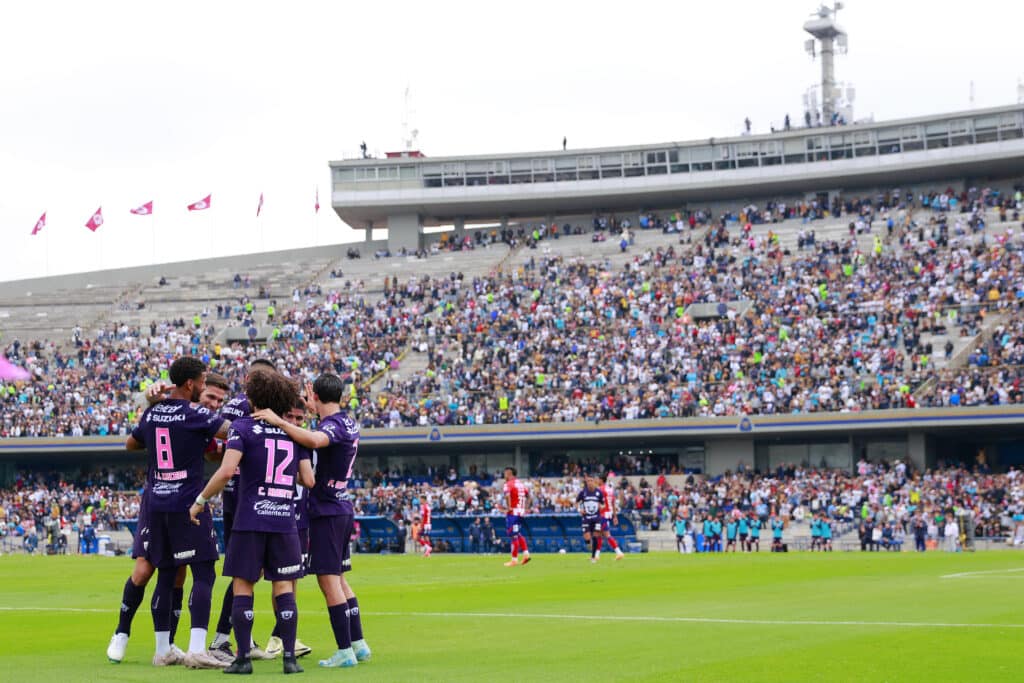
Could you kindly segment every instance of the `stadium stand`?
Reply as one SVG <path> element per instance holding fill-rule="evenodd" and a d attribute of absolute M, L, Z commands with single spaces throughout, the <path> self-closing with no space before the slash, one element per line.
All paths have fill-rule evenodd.
<path fill-rule="evenodd" d="M 32 307 L 4 299 L 15 326 L 6 326 L 6 356 L 34 372 L 33 382 L 3 386 L 3 436 L 121 434 L 137 415 L 132 395 L 167 368 L 168 355 L 189 353 L 204 357 L 231 379 L 256 355 L 270 355 L 292 376 L 310 377 L 323 370 L 337 371 L 353 384 L 352 407 L 366 429 L 407 425 L 626 419 L 1013 403 L 1020 401 L 1020 300 L 1024 295 L 1019 199 L 1007 193 L 969 188 L 959 195 L 938 191 L 909 198 L 897 192 L 849 200 L 831 207 L 773 202 L 711 217 L 711 211 L 639 216 L 635 220 L 598 217 L 588 226 L 538 224 L 446 244 L 417 255 L 280 263 L 239 273 L 225 267 L 148 284 L 34 295 Z M 225 329 L 234 327 L 249 338 L 228 340 Z M 592 240 L 609 232 L 620 233 L 601 243 Z M 19 329 L 32 334 L 23 344 Z"/>

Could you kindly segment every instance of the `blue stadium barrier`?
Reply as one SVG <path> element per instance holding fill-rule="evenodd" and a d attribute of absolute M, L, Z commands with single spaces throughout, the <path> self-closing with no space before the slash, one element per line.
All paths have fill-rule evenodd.
<path fill-rule="evenodd" d="M 582 540 L 581 519 L 577 513 L 532 515 L 524 518 L 523 531 L 533 552 L 558 552 L 564 548 L 568 553 L 589 551 Z M 404 552 L 405 540 L 396 524 L 389 518 L 381 516 L 361 516 L 356 518 L 360 532 L 355 546 L 358 552 L 378 553 L 385 552 Z M 433 516 L 431 538 L 436 547 L 441 540 L 452 552 L 471 552 L 470 528 L 476 516 Z M 609 530 L 625 551 L 629 544 L 637 541 L 636 530 L 632 522 L 624 515 L 619 515 L 619 524 Z M 504 516 L 490 516 L 491 523 L 501 544 L 501 551 L 510 550 L 510 540 L 507 534 Z M 213 518 L 218 540 L 218 545 L 223 553 L 223 518 Z M 122 519 L 117 522 L 135 535 L 138 519 Z"/>

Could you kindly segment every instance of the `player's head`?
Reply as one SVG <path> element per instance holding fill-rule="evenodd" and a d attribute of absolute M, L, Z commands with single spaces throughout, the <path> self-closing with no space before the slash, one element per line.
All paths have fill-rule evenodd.
<path fill-rule="evenodd" d="M 603 472 L 598 475 L 598 476 L 602 484 L 606 484 L 608 480 L 609 476 L 609 472 Z"/>
<path fill-rule="evenodd" d="M 301 399 L 296 401 L 292 408 L 283 415 L 284 419 L 296 426 L 301 426 L 305 418 L 305 406 Z"/>
<path fill-rule="evenodd" d="M 585 485 L 588 491 L 593 491 L 596 486 L 596 482 L 594 477 L 590 476 L 585 476 L 584 481 Z"/>
<path fill-rule="evenodd" d="M 276 372 L 259 371 L 255 373 L 250 373 L 246 381 L 246 395 L 253 410 L 268 408 L 279 415 L 286 415 L 298 401 L 297 391 L 293 383 L 286 378 Z"/>
<path fill-rule="evenodd" d="M 169 377 L 172 383 L 180 390 L 188 394 L 190 402 L 198 402 L 205 386 L 207 367 L 200 359 L 190 356 L 182 356 L 173 362 L 169 370 Z"/>
<path fill-rule="evenodd" d="M 313 384 L 313 390 L 316 400 L 323 404 L 340 404 L 344 388 L 344 384 L 339 376 L 329 373 L 324 373 L 317 378 Z"/>
<path fill-rule="evenodd" d="M 227 379 L 220 374 L 211 372 L 207 374 L 205 387 L 199 398 L 199 403 L 205 407 L 212 411 L 218 411 L 222 406 L 230 389 Z"/>
<path fill-rule="evenodd" d="M 506 481 L 510 481 L 516 478 L 517 474 L 516 468 L 512 467 L 506 467 L 504 470 L 504 477 Z"/>
<path fill-rule="evenodd" d="M 264 358 L 258 358 L 251 362 L 248 369 L 248 373 L 251 373 L 262 370 L 276 371 L 276 367 L 272 361 Z"/>

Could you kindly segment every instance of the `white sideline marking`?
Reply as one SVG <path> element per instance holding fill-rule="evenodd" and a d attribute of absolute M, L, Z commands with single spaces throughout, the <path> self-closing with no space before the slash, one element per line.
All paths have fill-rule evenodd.
<path fill-rule="evenodd" d="M 50 607 L 20 607 L 0 606 L 0 611 L 28 611 L 51 612 L 74 612 L 97 613 L 111 612 L 112 610 L 107 609 L 91 608 Z"/>
<path fill-rule="evenodd" d="M 1024 624 L 962 623 L 897 622 L 889 621 L 840 621 L 806 620 L 740 619 L 721 618 L 605 615 L 575 615 L 553 614 L 513 613 L 434 612 L 367 612 L 367 616 L 418 617 L 508 618 L 571 620 L 596 620 L 601 621 L 694 623 L 752 625 L 834 626 L 868 626 L 926 628 L 1003 628 L 1024 629 Z"/>
<path fill-rule="evenodd" d="M 943 575 L 939 578 L 947 579 L 956 578 L 965 578 L 977 576 L 1004 574 L 1016 572 L 1024 572 L 1024 567 L 1020 568 L 1001 569 L 963 572 Z M 1024 577 L 1009 577 L 1012 578 L 1024 578 Z"/>

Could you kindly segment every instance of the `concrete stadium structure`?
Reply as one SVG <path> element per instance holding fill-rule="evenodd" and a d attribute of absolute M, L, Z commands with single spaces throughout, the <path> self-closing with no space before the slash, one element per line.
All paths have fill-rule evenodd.
<path fill-rule="evenodd" d="M 456 468 L 464 476 L 473 464 L 481 471 L 494 472 L 509 464 L 530 475 L 540 462 L 559 458 L 608 460 L 621 451 L 712 476 L 741 466 L 765 470 L 789 462 L 852 469 L 861 456 L 876 461 L 906 458 L 919 467 L 934 467 L 942 460 L 947 462 L 972 461 L 983 451 L 990 466 L 1024 466 L 1024 405 L 978 408 L 961 408 L 712 418 L 532 424 L 409 428 L 364 431 L 360 440 L 360 470 L 365 473 L 406 464 Z M 124 437 L 94 437 L 75 439 L 7 439 L 0 442 L 0 482 L 8 482 L 19 469 L 29 467 L 44 457 L 52 467 L 141 463 L 141 456 L 125 456 Z"/>
<path fill-rule="evenodd" d="M 426 244 L 425 226 L 453 225 L 457 236 L 474 223 L 503 223 L 521 216 L 549 220 L 598 211 L 638 211 L 704 207 L 717 202 L 735 208 L 747 201 L 768 198 L 791 200 L 831 197 L 878 188 L 925 188 L 937 181 L 983 186 L 997 182 L 1024 183 L 1024 104 L 883 122 L 831 127 L 802 128 L 762 135 L 645 145 L 547 152 L 431 158 L 415 155 L 330 162 L 333 182 L 332 205 L 339 216 L 353 228 L 365 230 L 368 241 L 374 228 L 388 228 L 390 249 L 418 249 Z"/>

